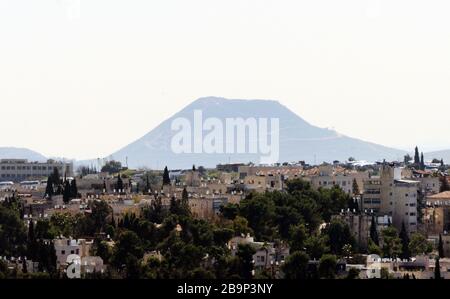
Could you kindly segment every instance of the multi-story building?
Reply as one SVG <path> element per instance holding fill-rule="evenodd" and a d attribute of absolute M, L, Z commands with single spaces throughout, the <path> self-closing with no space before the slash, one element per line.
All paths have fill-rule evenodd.
<path fill-rule="evenodd" d="M 417 218 L 418 192 L 420 189 L 420 181 L 402 179 L 407 174 L 403 168 L 395 167 L 387 164 L 383 164 L 380 169 L 380 177 L 374 177 L 370 178 L 364 182 L 364 192 L 362 196 L 361 204 L 362 210 L 371 210 L 376 213 L 392 216 L 393 225 L 399 230 L 401 230 L 403 223 L 408 233 L 417 231 Z"/>
<path fill-rule="evenodd" d="M 86 241 L 85 239 L 81 239 L 77 240 L 69 238 L 63 238 L 59 239 L 55 239 L 53 242 L 56 254 L 57 260 L 57 264 L 58 268 L 64 268 L 67 264 L 67 258 L 71 255 L 77 255 L 82 258 L 90 256 L 90 250 L 93 243 L 92 241 Z"/>
<path fill-rule="evenodd" d="M 61 176 L 73 176 L 73 162 L 60 162 L 52 160 L 47 160 L 49 161 L 43 163 L 39 162 L 30 162 L 25 159 L 0 159 L 0 181 L 13 181 L 17 182 L 34 178 L 43 178 L 47 177 L 52 174 L 55 168 L 57 168 Z"/>
<path fill-rule="evenodd" d="M 370 177 L 367 172 L 348 171 L 344 170 L 340 171 L 336 171 L 332 165 L 323 165 L 319 167 L 319 171 L 318 175 L 312 176 L 308 178 L 315 189 L 322 188 L 329 189 L 335 186 L 339 186 L 345 193 L 349 194 L 353 194 L 353 184 L 355 180 L 359 190 L 363 190 L 363 182 Z"/>

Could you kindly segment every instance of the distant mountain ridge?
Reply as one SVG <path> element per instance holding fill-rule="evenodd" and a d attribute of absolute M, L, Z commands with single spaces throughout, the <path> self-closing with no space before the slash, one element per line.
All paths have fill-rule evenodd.
<path fill-rule="evenodd" d="M 35 151 L 30 150 L 25 148 L 7 147 L 0 147 L 0 159 L 26 159 L 30 161 L 34 161 L 43 162 L 47 160 L 47 158 L 41 154 Z"/>
<path fill-rule="evenodd" d="M 402 160 L 406 152 L 342 135 L 332 130 L 317 127 L 310 124 L 277 101 L 269 100 L 241 100 L 212 97 L 198 99 L 152 130 L 141 138 L 114 153 L 110 157 L 123 163 L 127 160 L 129 167 L 140 167 L 161 168 L 167 165 L 171 168 L 189 168 L 194 164 L 212 168 L 219 163 L 236 162 L 258 162 L 260 155 L 250 154 L 176 154 L 171 151 L 171 139 L 176 132 L 171 130 L 171 122 L 177 118 L 186 118 L 193 122 L 193 115 L 195 110 L 201 110 L 203 114 L 203 119 L 212 117 L 224 120 L 228 118 L 280 118 L 280 157 L 279 162 L 288 162 L 304 160 L 310 163 L 321 163 L 322 161 L 345 160 L 351 157 L 362 160 L 375 161 L 384 159 L 389 160 Z"/>

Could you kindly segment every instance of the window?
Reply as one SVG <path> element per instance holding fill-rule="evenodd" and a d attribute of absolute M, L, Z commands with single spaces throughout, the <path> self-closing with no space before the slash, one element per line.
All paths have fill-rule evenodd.
<path fill-rule="evenodd" d="M 63 255 L 65 255 L 65 250 L 62 250 L 61 253 Z"/>

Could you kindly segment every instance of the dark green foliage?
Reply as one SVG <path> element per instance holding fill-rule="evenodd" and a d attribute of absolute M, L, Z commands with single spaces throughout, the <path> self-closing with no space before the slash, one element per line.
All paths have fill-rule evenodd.
<path fill-rule="evenodd" d="M 238 249 L 237 256 L 239 260 L 239 274 L 241 278 L 246 279 L 250 279 L 254 276 L 252 275 L 253 267 L 253 255 L 257 252 L 249 245 L 243 245 L 239 244 Z"/>
<path fill-rule="evenodd" d="M 112 174 L 120 172 L 122 170 L 122 166 L 121 162 L 112 160 L 113 161 L 109 161 L 101 168 L 101 172 L 107 172 L 110 174 Z"/>
<path fill-rule="evenodd" d="M 406 231 L 405 225 L 406 224 L 402 223 L 402 228 L 399 235 L 401 242 L 402 245 L 400 258 L 404 259 L 408 259 L 410 258 L 410 254 L 409 243 L 410 242 L 408 234 Z"/>
<path fill-rule="evenodd" d="M 374 214 L 372 215 L 370 231 L 370 238 L 374 243 L 374 244 L 378 246 L 379 244 L 379 239 L 378 234 L 377 227 Z"/>
<path fill-rule="evenodd" d="M 25 227 L 19 216 L 19 211 L 3 207 L 5 206 L 0 206 L 0 256 L 23 256 L 25 255 L 27 240 L 27 235 Z"/>
<path fill-rule="evenodd" d="M 336 272 L 336 267 L 337 263 L 336 256 L 327 254 L 325 254 L 320 258 L 319 265 L 319 274 L 321 278 L 330 279 L 331 279 L 335 278 Z"/>
<path fill-rule="evenodd" d="M 353 248 L 355 245 L 355 241 L 353 237 L 347 224 L 342 221 L 337 219 L 333 219 L 329 226 L 327 227 L 326 232 L 328 236 L 329 245 L 331 253 L 338 255 L 342 255 L 343 251 L 343 247 L 346 245 L 351 245 Z"/>
<path fill-rule="evenodd" d="M 168 169 L 167 166 L 164 168 L 163 177 L 163 185 L 170 185 L 171 183 L 171 182 Z"/>
<path fill-rule="evenodd" d="M 442 236 L 443 235 L 439 234 L 438 252 L 440 258 L 444 258 L 445 256 L 444 257 L 444 252 L 443 243 Z"/>
<path fill-rule="evenodd" d="M 295 251 L 288 257 L 285 263 L 282 267 L 286 279 L 304 279 L 308 278 L 308 263 L 310 258 L 305 252 L 301 251 Z"/>

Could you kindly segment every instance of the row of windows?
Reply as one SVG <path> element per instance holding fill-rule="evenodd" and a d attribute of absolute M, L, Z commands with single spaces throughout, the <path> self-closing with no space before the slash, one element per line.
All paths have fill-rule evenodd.
<path fill-rule="evenodd" d="M 77 250 L 72 250 L 71 249 L 70 254 L 79 254 L 79 249 L 75 249 Z M 66 251 L 65 250 L 61 250 L 61 254 L 64 255 L 65 255 Z"/>
<path fill-rule="evenodd" d="M 55 167 L 39 166 L 1 166 L 1 170 L 32 170 L 51 170 Z M 61 172 L 62 168 L 61 166 L 60 166 L 57 167 Z"/>
<path fill-rule="evenodd" d="M 379 199 L 364 199 L 364 204 L 380 204 L 381 202 L 381 200 Z"/>
<path fill-rule="evenodd" d="M 32 174 L 34 175 L 28 174 L 1 174 L 1 178 L 27 178 L 37 176 L 46 176 L 49 174 L 47 173 L 40 173 L 38 174 Z"/>
<path fill-rule="evenodd" d="M 319 185 L 325 185 L 323 186 L 330 185 L 338 185 L 347 186 L 347 182 L 349 186 L 350 184 L 351 186 L 351 181 L 343 181 L 341 182 L 337 181 L 339 182 L 331 181 L 333 182 L 329 181 L 331 182 L 325 181 L 319 181 Z"/>

